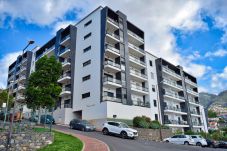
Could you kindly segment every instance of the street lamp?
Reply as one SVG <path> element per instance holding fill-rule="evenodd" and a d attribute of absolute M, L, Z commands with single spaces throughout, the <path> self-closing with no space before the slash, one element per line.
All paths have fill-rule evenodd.
<path fill-rule="evenodd" d="M 10 122 L 9 134 L 8 135 L 7 144 L 6 151 L 8 151 L 9 148 L 11 144 L 12 131 L 14 118 L 15 111 L 16 107 L 16 103 L 18 103 L 16 101 L 18 92 L 18 88 L 17 86 L 16 98 L 14 104 L 12 116 L 12 118 Z M 22 56 L 21 62 L 23 59 L 24 52 L 32 43 L 33 45 L 35 41 L 31 40 L 29 40 L 27 44 L 23 50 L 22 51 L 22 55 L 21 58 Z M 14 82 L 15 84 L 15 81 Z"/>
<path fill-rule="evenodd" d="M 10 84 L 8 89 L 7 100 L 6 107 L 6 111 L 4 119 L 4 125 L 5 125 L 7 113 L 8 113 L 9 99 L 10 93 L 11 83 L 14 83 L 14 81 L 10 81 Z"/>

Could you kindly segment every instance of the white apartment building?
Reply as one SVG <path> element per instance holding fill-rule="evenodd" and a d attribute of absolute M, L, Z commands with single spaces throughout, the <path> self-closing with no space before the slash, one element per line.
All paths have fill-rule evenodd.
<path fill-rule="evenodd" d="M 196 80 L 194 77 L 184 72 L 182 68 L 174 66 L 169 63 L 172 68 L 177 68 L 170 73 L 165 70 L 168 66 L 163 59 L 156 57 L 145 51 L 144 32 L 127 20 L 127 16 L 119 11 L 114 11 L 107 7 L 99 7 L 84 18 L 75 25 L 70 25 L 64 29 L 60 29 L 53 38 L 40 48 L 33 51 L 33 59 L 30 60 L 30 68 L 34 69 L 35 63 L 38 59 L 45 55 L 49 56 L 54 55 L 62 63 L 63 67 L 62 76 L 58 81 L 62 86 L 62 90 L 54 112 L 54 117 L 56 122 L 62 124 L 68 124 L 74 118 L 87 119 L 99 127 L 108 119 L 126 119 L 131 120 L 136 116 L 140 116 L 144 115 L 149 117 L 153 120 L 157 120 L 173 128 L 173 130 L 179 129 L 183 131 L 189 129 L 206 131 L 206 124 L 203 107 L 198 104 L 198 94 Z M 179 76 L 175 76 L 174 72 L 179 73 Z M 9 69 L 11 72 L 12 64 Z M 171 92 L 171 98 L 168 97 Z M 179 99 L 181 95 L 182 99 Z"/>

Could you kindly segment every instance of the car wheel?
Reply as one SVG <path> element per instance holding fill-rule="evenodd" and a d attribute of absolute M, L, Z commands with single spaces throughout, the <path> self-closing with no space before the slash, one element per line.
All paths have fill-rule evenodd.
<path fill-rule="evenodd" d="M 185 141 L 184 144 L 185 145 L 189 145 L 189 142 Z"/>
<path fill-rule="evenodd" d="M 198 143 L 197 141 L 196 146 L 202 146 L 202 145 L 199 141 Z"/>
<path fill-rule="evenodd" d="M 106 128 L 105 127 L 102 131 L 104 135 L 108 135 L 109 133 L 108 129 Z"/>
<path fill-rule="evenodd" d="M 122 133 L 121 131 L 121 138 L 123 138 L 123 139 L 127 138 L 127 133 L 123 131 Z"/>
<path fill-rule="evenodd" d="M 169 143 L 169 141 L 167 140 L 164 142 Z"/>

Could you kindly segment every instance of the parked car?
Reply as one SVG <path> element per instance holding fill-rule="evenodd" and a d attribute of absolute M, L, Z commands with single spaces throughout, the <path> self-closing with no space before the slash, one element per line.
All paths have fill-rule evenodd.
<path fill-rule="evenodd" d="M 72 119 L 74 120 L 71 120 L 69 125 L 71 129 L 75 129 L 83 131 L 95 131 L 95 126 L 88 122 L 89 121 L 77 119 Z"/>
<path fill-rule="evenodd" d="M 138 137 L 138 133 L 137 130 L 131 128 L 130 129 L 128 125 L 122 122 L 119 122 L 109 121 L 103 124 L 103 128 L 102 131 L 104 135 L 113 134 L 119 135 L 123 138 L 133 138 L 133 139 L 137 137 Z"/>
<path fill-rule="evenodd" d="M 50 115 L 41 115 L 40 119 L 40 123 L 45 124 L 43 123 L 48 124 L 52 124 L 50 123 L 55 124 L 55 122 L 54 118 Z"/>
<path fill-rule="evenodd" d="M 191 135 L 192 138 L 195 142 L 196 146 L 202 146 L 203 147 L 207 146 L 207 142 L 202 136 L 198 135 Z"/>
<path fill-rule="evenodd" d="M 219 142 L 209 139 L 206 139 L 207 144 L 206 147 L 217 148 L 219 146 Z"/>
<path fill-rule="evenodd" d="M 218 145 L 219 148 L 226 148 L 227 150 L 227 142 L 221 141 L 220 141 Z"/>
<path fill-rule="evenodd" d="M 33 116 L 29 118 L 29 121 L 34 122 L 38 122 L 38 116 L 36 115 L 37 116 Z"/>
<path fill-rule="evenodd" d="M 167 142 L 168 143 L 180 144 L 189 145 L 195 145 L 195 141 L 193 140 L 191 136 L 187 135 L 174 135 L 174 136 L 167 138 L 166 137 L 163 141 Z"/>

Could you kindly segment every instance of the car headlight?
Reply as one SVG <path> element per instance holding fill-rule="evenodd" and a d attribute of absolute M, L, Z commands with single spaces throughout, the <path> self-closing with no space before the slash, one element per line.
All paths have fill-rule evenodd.
<path fill-rule="evenodd" d="M 88 129 L 91 127 L 87 126 L 85 127 Z"/>

